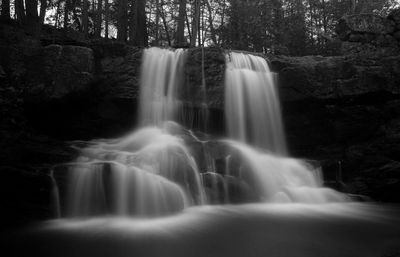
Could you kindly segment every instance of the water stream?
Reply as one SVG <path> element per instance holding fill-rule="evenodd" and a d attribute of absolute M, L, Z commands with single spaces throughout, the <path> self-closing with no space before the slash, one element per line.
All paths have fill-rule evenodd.
<path fill-rule="evenodd" d="M 57 219 L 24 234 L 22 238 L 28 237 L 27 252 L 35 251 L 45 256 L 217 256 L 352 256 L 380 256 L 384 253 L 400 250 L 400 236 L 398 208 L 351 202 L 346 195 L 323 186 L 323 179 L 317 169 L 305 161 L 289 157 L 274 76 L 263 58 L 240 53 L 230 53 L 226 55 L 227 64 L 225 82 L 225 114 L 227 122 L 227 138 L 217 139 L 181 126 L 183 105 L 180 94 L 184 82 L 185 50 L 172 50 L 151 48 L 144 51 L 141 75 L 140 115 L 140 127 L 120 138 L 95 140 L 88 142 L 75 142 L 81 153 L 75 161 L 55 166 L 51 173 L 54 184 L 53 196 Z M 41 248 L 34 247 L 51 241 L 49 246 Z"/>

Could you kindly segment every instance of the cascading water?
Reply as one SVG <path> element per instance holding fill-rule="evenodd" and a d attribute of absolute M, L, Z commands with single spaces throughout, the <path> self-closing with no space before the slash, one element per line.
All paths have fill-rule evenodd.
<path fill-rule="evenodd" d="M 182 72 L 185 61 L 185 51 L 182 49 L 178 49 L 173 51 L 157 48 L 151 48 L 144 51 L 141 73 L 141 81 L 140 106 L 139 113 L 141 125 L 160 125 L 165 121 L 178 119 L 177 115 L 180 114 L 181 103 L 178 99 L 178 91 L 181 87 L 183 82 Z"/>
<path fill-rule="evenodd" d="M 177 123 L 168 120 L 179 118 L 180 104 L 176 97 L 179 90 L 182 64 L 186 52 L 179 50 L 146 49 L 144 53 L 141 87 L 141 128 L 121 138 L 73 143 L 82 150 L 75 162 L 55 166 L 51 173 L 57 214 L 68 218 L 45 222 L 39 226 L 15 234 L 5 241 L 3 252 L 13 256 L 41 256 L 154 257 L 165 256 L 184 257 L 224 256 L 234 257 L 255 256 L 318 257 L 323 256 L 362 257 L 397 256 L 400 251 L 400 207 L 369 203 L 341 202 L 346 199 L 342 194 L 322 187 L 322 181 L 315 173 L 309 163 L 286 157 L 282 131 L 272 132 L 268 129 L 282 129 L 281 125 L 273 124 L 279 113 L 275 107 L 279 106 L 277 98 L 260 96 L 262 92 L 274 92 L 261 83 L 271 82 L 269 73 L 228 66 L 226 83 L 227 99 L 241 101 L 236 107 L 232 101 L 226 111 L 232 126 L 237 125 L 237 130 L 231 127 L 230 134 L 234 139 L 210 140 L 208 136 L 185 129 Z M 189 206 L 219 203 L 232 203 L 259 202 L 255 204 L 194 207 L 180 213 L 175 213 Z M 256 57 L 240 56 L 241 61 L 266 63 Z M 264 100 L 273 101 L 271 111 L 258 110 L 266 107 Z M 131 218 L 136 217 L 151 217 L 169 215 L 155 219 Z M 263 132 L 269 140 L 257 141 Z M 267 119 L 262 113 L 275 115 Z"/>
<path fill-rule="evenodd" d="M 225 110 L 227 123 L 228 137 L 271 151 L 276 154 L 287 155 L 287 149 L 282 122 L 280 106 L 278 95 L 274 84 L 275 74 L 271 72 L 267 63 L 263 58 L 257 56 L 232 52 L 226 55 L 227 65 L 225 73 Z"/>
<path fill-rule="evenodd" d="M 319 203 L 345 201 L 346 197 L 342 194 L 330 189 L 322 187 L 322 178 L 317 176 L 312 167 L 303 161 L 285 157 L 288 153 L 284 133 L 279 100 L 275 84 L 276 74 L 270 71 L 268 64 L 262 57 L 246 54 L 232 52 L 226 55 L 227 63 L 225 77 L 225 108 L 228 136 L 241 142 L 228 141 L 231 147 L 238 150 L 245 168 L 252 175 L 253 185 L 261 201 L 272 202 L 298 202 Z M 250 145 L 257 147 L 253 149 Z"/>
<path fill-rule="evenodd" d="M 273 74 L 269 70 L 267 63 L 260 57 L 235 53 L 228 54 L 225 84 L 226 90 L 226 117 L 229 137 L 241 141 L 225 140 L 200 140 L 193 131 L 187 130 L 175 123 L 184 117 L 178 95 L 183 85 L 183 71 L 186 55 L 184 50 L 171 50 L 154 48 L 144 50 L 141 77 L 140 107 L 139 113 L 141 128 L 121 138 L 85 142 L 84 147 L 80 147 L 81 154 L 75 162 L 56 166 L 52 172 L 54 180 L 65 193 L 61 195 L 56 185 L 57 213 L 67 217 L 82 217 L 102 215 L 156 216 L 174 213 L 193 205 L 256 201 L 269 202 L 300 202 L 319 203 L 345 200 L 344 196 L 338 192 L 322 187 L 322 182 L 312 172 L 310 166 L 303 162 L 285 157 L 287 153 L 278 98 L 275 88 Z M 68 172 L 67 179 L 59 183 L 61 170 Z"/>
<path fill-rule="evenodd" d="M 140 123 L 142 128 L 118 139 L 112 140 L 94 140 L 81 149 L 81 155 L 75 162 L 54 168 L 67 170 L 68 175 L 67 184 L 66 203 L 60 208 L 60 203 L 56 204 L 62 216 L 77 217 L 110 214 L 122 215 L 151 216 L 165 215 L 179 211 L 191 205 L 200 205 L 206 203 L 204 189 L 201 183 L 200 174 L 196 163 L 182 138 L 171 135 L 170 131 L 177 125 L 169 120 L 177 120 L 181 109 L 177 94 L 183 79 L 181 72 L 184 64 L 185 54 L 184 50 L 171 51 L 166 49 L 152 48 L 144 51 L 141 75 L 140 116 Z M 59 200 L 64 197 L 54 197 Z"/>

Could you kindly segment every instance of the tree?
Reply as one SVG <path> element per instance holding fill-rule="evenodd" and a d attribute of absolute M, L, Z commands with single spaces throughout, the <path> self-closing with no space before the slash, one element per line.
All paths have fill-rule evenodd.
<path fill-rule="evenodd" d="M 191 48 L 192 46 L 193 48 L 196 44 L 197 35 L 199 30 L 200 14 L 200 1 L 202 0 L 194 0 L 194 14 L 192 20 L 192 35 L 190 43 Z"/>
<path fill-rule="evenodd" d="M 82 0 L 82 22 L 83 32 L 85 36 L 86 37 L 87 37 L 89 32 L 88 19 L 88 9 L 89 5 L 88 0 Z"/>
<path fill-rule="evenodd" d="M 26 13 L 25 18 L 24 24 L 28 33 L 34 36 L 39 36 L 41 27 L 41 25 L 38 12 L 38 0 L 30 0 L 25 2 Z"/>
<path fill-rule="evenodd" d="M 161 5 L 159 9 L 160 14 L 163 24 L 167 40 L 168 44 L 168 46 L 171 46 L 171 38 L 169 32 L 169 30 L 167 22 L 166 17 L 163 6 L 164 6 L 164 0 L 161 0 Z"/>
<path fill-rule="evenodd" d="M 155 9 L 156 14 L 155 19 L 155 36 L 154 45 L 157 46 L 159 45 L 159 21 L 160 19 L 159 0 L 156 0 L 155 5 L 156 11 Z"/>
<path fill-rule="evenodd" d="M 96 17 L 94 25 L 95 25 L 94 32 L 95 37 L 101 37 L 102 25 L 103 2 L 102 0 L 98 0 L 97 6 Z"/>
<path fill-rule="evenodd" d="M 183 46 L 187 44 L 186 40 L 184 36 L 185 25 L 186 9 L 186 0 L 180 0 L 179 3 L 179 14 L 177 18 L 177 23 L 176 42 L 176 46 Z"/>
<path fill-rule="evenodd" d="M 22 0 L 15 0 L 15 11 L 17 18 L 17 20 L 20 24 L 24 23 L 25 17 L 25 12 L 24 1 Z"/>
<path fill-rule="evenodd" d="M 40 24 L 43 25 L 45 20 L 47 8 L 48 5 L 47 0 L 40 0 Z"/>
<path fill-rule="evenodd" d="M 1 18 L 4 19 L 9 19 L 11 18 L 10 13 L 10 0 L 2 0 L 1 9 Z"/>
<path fill-rule="evenodd" d="M 126 41 L 127 39 L 128 18 L 127 5 L 127 0 L 118 0 L 117 3 L 117 10 L 118 14 L 117 23 L 117 40 L 122 41 Z"/>
<path fill-rule="evenodd" d="M 65 0 L 64 7 L 64 25 L 63 23 L 64 29 L 67 29 L 68 27 L 69 14 L 70 8 L 70 1 L 72 0 Z"/>
<path fill-rule="evenodd" d="M 129 33 L 130 31 L 129 36 L 130 40 L 133 45 L 142 46 L 147 46 L 147 41 L 148 41 L 147 37 L 146 16 L 145 8 L 146 6 L 146 1 L 144 0 L 135 0 L 132 4 L 130 19 L 131 20 L 129 28 L 130 28 Z"/>
<path fill-rule="evenodd" d="M 105 0 L 105 8 L 104 12 L 105 28 L 105 38 L 109 38 L 109 0 Z"/>

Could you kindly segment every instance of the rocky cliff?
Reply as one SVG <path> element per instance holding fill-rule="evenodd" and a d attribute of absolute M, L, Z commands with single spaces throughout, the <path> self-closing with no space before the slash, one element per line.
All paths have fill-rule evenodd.
<path fill-rule="evenodd" d="M 66 45 L 46 39 L 39 40 L 31 38 L 13 24 L 1 24 L 0 29 L 0 127 L 1 143 L 0 148 L 1 172 L 8 179 L 2 179 L 1 192 L 5 205 L 25 213 L 33 212 L 40 217 L 51 216 L 49 208 L 44 208 L 50 188 L 47 173 L 53 164 L 69 160 L 77 154 L 69 147 L 65 140 L 89 139 L 101 137 L 115 137 L 128 131 L 134 126 L 138 99 L 140 64 L 143 50 L 113 41 L 97 41 Z M 329 179 L 336 180 L 341 172 L 345 184 L 339 187 L 347 192 L 368 195 L 378 200 L 391 201 L 400 201 L 400 56 L 398 48 L 399 14 L 395 12 L 387 18 L 378 18 L 374 16 L 352 16 L 344 18 L 337 29 L 347 55 L 330 57 L 314 56 L 297 57 L 279 56 L 267 56 L 273 70 L 279 74 L 279 89 L 282 101 L 286 131 L 292 154 L 297 157 L 320 160 L 325 168 Z M 189 49 L 185 70 L 186 86 L 180 97 L 187 108 L 196 111 L 206 103 L 210 110 L 209 132 L 215 134 L 223 133 L 224 77 L 226 51 L 218 48 Z M 206 88 L 206 99 L 202 97 L 201 88 L 204 75 Z M 380 45 L 382 36 L 391 42 L 387 45 Z M 21 188 L 28 188 L 32 193 L 28 196 Z"/>

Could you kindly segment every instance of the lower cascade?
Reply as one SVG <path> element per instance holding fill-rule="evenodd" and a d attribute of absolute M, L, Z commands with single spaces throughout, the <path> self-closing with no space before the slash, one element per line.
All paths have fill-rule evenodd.
<path fill-rule="evenodd" d="M 278 97 L 275 87 L 275 75 L 271 73 L 265 60 L 260 57 L 238 53 L 227 54 L 225 110 L 229 138 L 216 140 L 207 135 L 190 130 L 177 123 L 182 113 L 182 104 L 179 100 L 179 93 L 184 84 L 184 65 L 186 53 L 183 49 L 173 50 L 156 48 L 144 49 L 141 77 L 140 112 L 140 128 L 122 137 L 115 139 L 100 139 L 87 142 L 77 141 L 72 145 L 80 149 L 80 155 L 75 161 L 55 166 L 51 173 L 54 184 L 53 196 L 56 214 L 60 217 L 86 217 L 106 215 L 151 217 L 172 214 L 194 205 L 241 203 L 254 202 L 279 202 L 322 203 L 347 201 L 347 197 L 339 192 L 323 187 L 319 169 L 304 161 L 288 157 Z"/>

